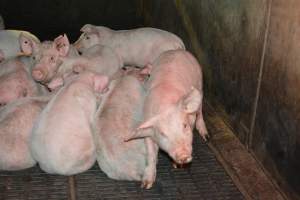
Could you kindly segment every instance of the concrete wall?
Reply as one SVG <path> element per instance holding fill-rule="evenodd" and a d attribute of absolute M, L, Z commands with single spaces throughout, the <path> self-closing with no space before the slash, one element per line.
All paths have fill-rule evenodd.
<path fill-rule="evenodd" d="M 292 199 L 299 198 L 300 190 L 300 133 L 300 119 L 299 115 L 300 105 L 300 96 L 298 91 L 300 87 L 299 69 L 300 59 L 300 11 L 300 2 L 296 0 L 283 1 L 277 0 L 238 0 L 234 1 L 228 0 L 191 0 L 187 1 L 179 0 L 138 0 L 140 14 L 144 17 L 146 25 L 165 29 L 175 33 L 182 37 L 190 51 L 194 53 L 204 68 L 205 95 L 208 101 L 232 128 L 242 142 L 252 151 L 268 172 L 275 178 L 277 182 Z"/>

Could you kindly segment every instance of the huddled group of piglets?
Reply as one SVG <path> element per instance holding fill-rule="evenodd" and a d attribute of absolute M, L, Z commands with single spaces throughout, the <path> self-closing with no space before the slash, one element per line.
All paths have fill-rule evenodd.
<path fill-rule="evenodd" d="M 38 38 L 26 31 L 0 30 L 0 170 L 19 170 L 31 167 L 38 163 L 42 170 L 50 174 L 73 175 L 87 170 L 97 161 L 100 168 L 108 177 L 119 180 L 130 180 L 141 181 L 144 188 L 151 188 L 156 178 L 157 157 L 159 148 L 166 152 L 178 164 L 190 163 L 192 159 L 192 150 L 193 128 L 196 127 L 202 138 L 206 141 L 208 136 L 202 113 L 202 73 L 200 65 L 192 54 L 185 50 L 184 44 L 180 38 L 169 32 L 153 28 L 140 28 L 129 30 L 113 30 L 107 27 L 86 24 L 81 29 L 82 34 L 75 43 L 70 44 L 66 35 L 59 36 L 52 41 L 40 42 Z"/>

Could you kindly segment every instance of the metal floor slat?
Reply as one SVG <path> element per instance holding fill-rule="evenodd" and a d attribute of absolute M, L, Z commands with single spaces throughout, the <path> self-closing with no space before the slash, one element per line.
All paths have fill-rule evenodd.
<path fill-rule="evenodd" d="M 202 143 L 198 134 L 195 134 L 193 148 L 193 161 L 191 165 L 186 168 L 174 169 L 170 160 L 165 153 L 159 153 L 159 160 L 157 168 L 157 179 L 152 189 L 148 190 L 144 190 L 140 188 L 140 183 L 136 182 L 110 180 L 96 165 L 86 172 L 75 176 L 75 183 L 76 199 L 81 200 L 120 199 L 145 199 L 158 200 L 162 199 L 205 200 L 235 200 L 244 199 L 242 195 L 216 159 L 213 153 L 206 144 Z M 32 200 L 49 199 L 69 199 L 69 188 L 68 177 L 56 175 L 50 175 L 43 172 L 37 167 L 21 171 L 11 172 L 4 171 L 0 172 L 0 200 L 17 200 L 28 199 Z"/>

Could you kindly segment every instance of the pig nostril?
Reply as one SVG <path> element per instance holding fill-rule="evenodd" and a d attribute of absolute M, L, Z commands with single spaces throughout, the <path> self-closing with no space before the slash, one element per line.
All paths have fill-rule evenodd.
<path fill-rule="evenodd" d="M 181 157 L 176 160 L 178 160 L 178 164 L 183 164 L 188 163 L 192 161 L 192 156 L 183 156 L 185 157 Z"/>
<path fill-rule="evenodd" d="M 184 163 L 188 163 L 192 161 L 192 157 L 187 157 L 184 162 Z"/>

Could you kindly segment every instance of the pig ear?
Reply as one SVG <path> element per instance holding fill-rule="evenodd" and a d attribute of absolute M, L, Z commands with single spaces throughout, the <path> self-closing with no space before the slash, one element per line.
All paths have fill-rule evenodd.
<path fill-rule="evenodd" d="M 54 39 L 55 48 L 58 50 L 60 56 L 64 56 L 63 57 L 67 55 L 69 51 L 70 44 L 67 36 L 66 35 L 66 34 L 62 35 L 61 35 Z"/>
<path fill-rule="evenodd" d="M 155 117 L 153 117 L 151 118 L 139 125 L 137 129 L 139 130 L 144 129 L 152 128 L 155 124 L 157 122 L 158 118 L 156 115 Z"/>
<path fill-rule="evenodd" d="M 153 131 L 148 129 L 152 128 L 157 121 L 158 119 L 158 117 L 152 117 L 152 118 L 144 122 L 137 127 L 136 130 L 131 133 L 131 135 L 126 138 L 125 141 L 129 141 L 129 140 L 153 136 Z"/>
<path fill-rule="evenodd" d="M 106 89 L 109 83 L 109 78 L 107 76 L 99 75 L 94 75 L 94 90 L 98 92 L 104 92 Z"/>
<path fill-rule="evenodd" d="M 88 33 L 94 33 L 98 32 L 95 26 L 90 24 L 87 24 L 83 26 L 80 30 L 81 32 Z"/>
<path fill-rule="evenodd" d="M 26 36 L 22 33 L 19 36 L 19 41 L 21 52 L 26 55 L 30 55 L 34 52 L 33 51 L 37 46 L 36 42 L 30 38 Z"/>
<path fill-rule="evenodd" d="M 138 129 L 134 130 L 131 134 L 131 135 L 124 139 L 125 142 L 127 142 L 131 140 L 142 138 L 148 137 L 152 137 L 153 135 L 153 131 L 151 130 Z"/>
<path fill-rule="evenodd" d="M 187 113 L 193 113 L 197 111 L 200 105 L 201 101 L 201 96 L 199 90 L 193 87 L 192 87 L 191 91 L 184 97 L 183 98 L 181 102 L 184 110 Z"/>

